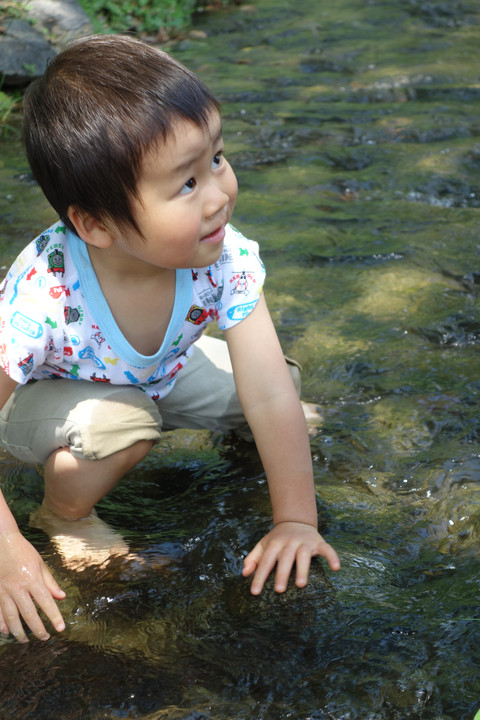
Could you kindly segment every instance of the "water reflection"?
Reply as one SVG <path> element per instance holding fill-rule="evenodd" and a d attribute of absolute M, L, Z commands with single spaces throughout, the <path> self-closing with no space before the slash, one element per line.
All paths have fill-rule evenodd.
<path fill-rule="evenodd" d="M 93 719 L 247 720 L 470 720 L 480 705 L 479 636 L 480 431 L 478 413 L 479 272 L 478 211 L 478 9 L 472 4 L 407 0 L 379 3 L 264 0 L 256 6 L 246 5 L 200 20 L 208 38 L 184 40 L 171 49 L 219 94 L 224 108 L 226 145 L 241 182 L 236 219 L 241 230 L 260 241 L 268 270 L 267 297 L 286 351 L 303 361 L 305 398 L 323 403 L 324 428 L 311 442 L 323 534 L 342 552 L 343 572 L 333 577 L 317 562 L 309 588 L 277 597 L 270 586 L 261 598 L 252 598 L 239 574 L 242 556 L 269 521 L 268 496 L 256 453 L 246 444 L 219 443 L 205 435 L 171 436 L 101 504 L 100 514 L 125 534 L 146 565 L 77 575 L 64 569 L 43 534 L 27 527 L 28 514 L 42 496 L 39 474 L 4 458 L 1 482 L 27 534 L 43 552 L 68 594 L 64 605 L 68 626 L 63 636 L 21 648 L 6 640 L 0 647 L 0 715 L 10 720 Z M 18 151 L 12 144 L 2 147 L 0 205 L 2 264 L 6 264 L 50 216 Z"/>

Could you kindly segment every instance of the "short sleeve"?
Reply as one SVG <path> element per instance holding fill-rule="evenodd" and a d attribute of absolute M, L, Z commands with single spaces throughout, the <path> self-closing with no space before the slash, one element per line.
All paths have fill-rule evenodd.
<path fill-rule="evenodd" d="M 0 287 L 0 364 L 6 373 L 18 383 L 23 384 L 34 378 L 36 368 L 44 364 L 48 355 L 57 353 L 61 356 L 63 349 L 63 331 L 62 305 L 46 292 L 44 279 L 38 272 L 31 251 L 28 247 L 17 259 Z"/>
<path fill-rule="evenodd" d="M 257 242 L 246 238 L 233 227 L 229 226 L 222 254 L 219 260 L 212 269 L 212 282 L 218 285 L 223 284 L 221 296 L 216 302 L 217 318 L 217 324 L 222 331 L 232 327 L 245 318 L 253 311 L 261 295 L 265 279 L 265 269 L 259 255 L 259 247 Z"/>

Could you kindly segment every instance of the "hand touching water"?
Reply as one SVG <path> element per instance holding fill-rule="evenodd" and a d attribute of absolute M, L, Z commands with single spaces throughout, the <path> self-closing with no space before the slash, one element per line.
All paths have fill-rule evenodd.
<path fill-rule="evenodd" d="M 295 584 L 299 587 L 303 587 L 307 584 L 311 560 L 312 556 L 322 556 L 327 560 L 331 569 L 335 571 L 340 569 L 340 562 L 336 552 L 331 545 L 327 543 L 313 526 L 304 523 L 286 521 L 278 524 L 265 536 L 245 558 L 242 574 L 247 577 L 255 573 L 251 588 L 251 593 L 257 595 L 261 593 L 266 580 L 276 565 L 275 590 L 280 593 L 285 591 L 295 563 Z"/>
<path fill-rule="evenodd" d="M 27 643 L 28 639 L 21 621 L 21 617 L 35 636 L 42 640 L 46 640 L 50 637 L 39 615 L 37 607 L 41 609 L 57 631 L 62 631 L 65 625 L 55 600 L 63 599 L 65 595 L 56 582 L 37 551 L 18 531 L 0 534 L 0 632 L 4 634 L 12 633 L 20 643 Z"/>

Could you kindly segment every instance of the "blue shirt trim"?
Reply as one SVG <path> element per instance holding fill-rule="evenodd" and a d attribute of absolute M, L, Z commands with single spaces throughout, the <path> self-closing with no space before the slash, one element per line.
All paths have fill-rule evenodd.
<path fill-rule="evenodd" d="M 190 270 L 182 269 L 176 269 L 176 276 L 174 306 L 165 337 L 159 350 L 153 356 L 146 356 L 136 351 L 122 334 L 112 314 L 108 304 L 103 294 L 89 256 L 87 244 L 72 232 L 67 230 L 67 240 L 73 261 L 77 270 L 80 284 L 80 289 L 93 316 L 99 318 L 102 332 L 108 339 L 108 343 L 114 352 L 126 362 L 135 367 L 146 367 L 159 362 L 167 353 L 173 342 L 177 338 L 191 305 L 193 278 Z"/>

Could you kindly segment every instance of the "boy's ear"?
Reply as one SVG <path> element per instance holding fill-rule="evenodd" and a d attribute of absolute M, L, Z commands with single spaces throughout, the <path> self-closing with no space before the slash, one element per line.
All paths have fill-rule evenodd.
<path fill-rule="evenodd" d="M 89 244 L 99 248 L 108 248 L 114 243 L 114 234 L 103 221 L 98 220 L 89 214 L 70 206 L 68 210 L 68 217 L 70 221 L 74 226 L 77 233 L 82 240 Z"/>

